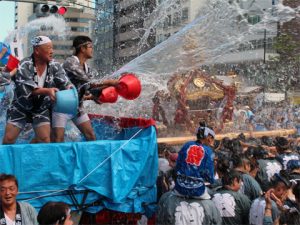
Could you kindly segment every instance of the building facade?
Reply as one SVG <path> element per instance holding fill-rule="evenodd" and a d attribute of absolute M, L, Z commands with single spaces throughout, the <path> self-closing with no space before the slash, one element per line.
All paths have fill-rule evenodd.
<path fill-rule="evenodd" d="M 94 64 L 102 76 L 111 73 L 115 68 L 113 63 L 114 47 L 114 36 L 115 32 L 114 25 L 114 1 L 98 0 L 96 5 L 95 16 L 96 20 L 94 34 L 93 38 L 94 40 Z"/>
<path fill-rule="evenodd" d="M 63 15 L 59 15 L 55 13 L 52 15 L 59 17 L 63 17 L 66 23 L 66 34 L 61 36 L 51 34 L 53 27 L 46 27 L 42 25 L 26 32 L 25 35 L 20 32 L 16 32 L 16 36 L 15 39 L 19 46 L 21 42 L 23 54 L 25 56 L 31 55 L 32 49 L 30 42 L 31 38 L 36 35 L 47 35 L 52 39 L 54 48 L 54 58 L 61 62 L 73 53 L 72 46 L 72 42 L 75 36 L 80 35 L 87 35 L 92 36 L 92 32 L 94 29 L 94 25 L 95 17 L 92 3 L 89 1 L 77 0 L 79 1 L 73 1 L 72 4 L 67 1 L 62 1 L 58 4 L 54 1 L 46 1 L 42 4 L 40 3 L 16 3 L 15 14 L 15 29 L 21 31 L 24 26 L 29 23 L 37 19 L 41 18 L 45 18 L 53 14 L 49 13 L 50 12 L 45 13 L 41 11 L 42 5 L 48 5 L 51 9 L 51 6 L 56 5 L 59 9 L 59 7 L 63 6 L 67 8 L 67 12 Z"/>
<path fill-rule="evenodd" d="M 99 55 L 95 57 L 99 64 L 97 64 L 100 70 L 102 70 L 104 74 L 110 73 L 143 53 L 149 49 L 155 46 L 155 36 L 153 32 L 148 38 L 148 46 L 139 46 L 140 39 L 143 35 L 144 27 L 144 19 L 146 15 L 152 12 L 155 8 L 156 4 L 155 0 L 116 0 L 112 1 L 108 0 L 98 0 L 96 5 L 97 11 L 96 17 L 98 21 L 97 20 L 95 39 L 97 39 L 97 44 L 96 48 Z"/>

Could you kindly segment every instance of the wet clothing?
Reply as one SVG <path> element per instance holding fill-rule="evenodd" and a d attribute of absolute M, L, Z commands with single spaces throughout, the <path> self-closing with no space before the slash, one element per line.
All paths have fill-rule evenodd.
<path fill-rule="evenodd" d="M 261 196 L 263 192 L 259 184 L 253 177 L 246 173 L 241 173 L 242 179 L 242 184 L 240 190 L 240 192 L 244 194 L 252 201 L 257 198 Z"/>
<path fill-rule="evenodd" d="M 265 198 L 263 197 L 262 197 L 255 199 L 252 204 L 249 215 L 249 224 L 252 225 L 263 225 L 264 223 L 265 206 L 266 206 Z M 277 207 L 275 202 L 272 199 L 272 221 L 274 221 L 279 218 L 280 214 L 280 212 Z"/>
<path fill-rule="evenodd" d="M 299 154 L 291 152 L 287 152 L 289 153 L 284 153 L 277 156 L 276 159 L 281 163 L 284 170 L 288 169 L 287 168 L 287 163 L 291 160 L 300 160 L 300 158 Z"/>
<path fill-rule="evenodd" d="M 201 225 L 211 225 L 215 224 L 222 225 L 222 220 L 220 214 L 217 208 L 211 200 L 203 200 L 192 198 L 188 198 L 179 196 L 173 191 L 169 191 L 162 196 L 158 204 L 157 217 L 157 225 L 190 225 L 194 224 Z"/>
<path fill-rule="evenodd" d="M 78 125 L 89 120 L 87 113 L 84 112 L 83 107 L 83 96 L 89 92 L 90 86 L 89 82 L 94 78 L 91 68 L 85 63 L 84 64 L 83 69 L 78 58 L 78 57 L 73 55 L 73 56 L 68 57 L 63 64 L 63 67 L 72 83 L 74 84 L 78 92 L 79 100 L 80 102 L 77 115 L 74 117 L 70 118 L 70 116 L 66 114 L 62 114 L 60 115 L 60 119 L 61 121 L 64 116 L 64 121 L 71 119 L 73 119 L 73 121 L 79 121 Z M 52 127 L 65 127 L 66 124 L 60 123 L 60 122 L 56 120 L 59 118 L 53 118 L 53 122 L 54 126 Z"/>
<path fill-rule="evenodd" d="M 177 178 L 175 182 L 175 189 L 181 194 L 187 196 L 201 196 L 205 191 L 205 182 L 214 183 L 214 154 L 211 148 L 200 143 L 196 141 L 190 141 L 183 145 L 183 146 L 179 152 L 176 164 L 175 170 L 177 174 Z"/>
<path fill-rule="evenodd" d="M 0 86 L 9 85 L 11 81 L 11 76 L 9 72 L 0 72 Z"/>
<path fill-rule="evenodd" d="M 88 115 L 89 114 L 85 113 L 80 116 L 78 116 L 74 117 L 73 115 L 69 114 L 60 113 L 56 112 L 52 112 L 52 127 L 60 128 L 58 127 L 64 128 L 67 126 L 67 122 L 70 120 L 72 120 L 74 124 L 78 126 L 81 124 L 90 120 Z"/>
<path fill-rule="evenodd" d="M 72 83 L 74 84 L 77 89 L 79 94 L 80 100 L 81 101 L 83 96 L 90 88 L 89 82 L 91 82 L 94 77 L 94 76 L 91 69 L 87 64 L 86 62 L 83 69 L 78 58 L 78 57 L 73 55 L 73 56 L 68 57 L 63 64 L 63 67 Z"/>
<path fill-rule="evenodd" d="M 222 219 L 224 225 L 248 224 L 248 217 L 251 204 L 251 202 L 247 196 L 241 193 L 228 190 L 223 188 L 219 190 L 218 190 L 216 194 L 214 194 L 213 199 L 212 199 L 219 211 L 221 215 Z"/>
<path fill-rule="evenodd" d="M 35 125 L 45 123 L 50 123 L 50 119 L 52 104 L 50 97 L 41 95 L 35 96 L 31 94 L 35 89 L 39 88 L 38 83 L 38 76 L 35 68 L 34 63 L 33 57 L 27 57 L 20 62 L 18 71 L 15 77 L 15 84 L 16 86 L 14 99 L 12 103 L 7 112 L 7 118 L 8 122 L 14 124 L 18 126 L 22 126 L 28 122 L 32 123 Z M 46 70 L 46 75 L 43 88 L 57 88 L 60 90 L 64 90 L 67 86 L 71 84 L 69 79 L 67 78 L 66 74 L 61 65 L 57 62 L 52 61 L 48 63 Z"/>
<path fill-rule="evenodd" d="M 262 159 L 258 160 L 259 171 L 258 171 L 255 179 L 257 180 L 261 187 L 261 188 L 263 191 L 267 191 L 271 186 L 271 178 L 273 177 L 275 173 L 279 173 L 282 168 L 281 164 L 275 159 L 274 158 L 271 158 L 267 159 Z"/>

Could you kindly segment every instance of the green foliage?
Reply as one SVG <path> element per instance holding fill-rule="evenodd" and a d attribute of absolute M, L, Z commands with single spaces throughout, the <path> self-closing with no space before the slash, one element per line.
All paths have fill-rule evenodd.
<path fill-rule="evenodd" d="M 293 36 L 292 36 L 288 34 L 280 34 L 282 35 L 278 36 L 274 45 L 274 49 L 280 54 L 280 58 L 279 56 L 278 60 L 283 61 L 289 61 L 291 60 L 296 62 L 298 61 L 299 63 L 300 55 L 300 51 L 299 42 L 294 39 Z"/>

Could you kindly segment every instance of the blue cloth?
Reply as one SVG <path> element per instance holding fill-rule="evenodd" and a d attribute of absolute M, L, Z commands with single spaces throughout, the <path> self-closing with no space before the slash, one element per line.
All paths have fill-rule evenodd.
<path fill-rule="evenodd" d="M 205 186 L 204 182 L 214 183 L 214 154 L 211 148 L 207 146 L 202 145 L 198 142 L 194 141 L 190 141 L 185 144 L 184 145 L 179 152 L 177 160 L 175 169 L 177 173 L 177 177 L 175 183 L 175 189 L 181 194 L 187 196 L 201 196 L 205 190 Z"/>
<path fill-rule="evenodd" d="M 7 50 L 3 57 L 0 59 L 1 62 L 5 65 L 7 64 L 9 57 L 9 56 L 11 53 L 10 47 L 2 42 L 0 42 L 0 52 L 2 51 L 3 47 L 7 48 Z"/>
<path fill-rule="evenodd" d="M 61 201 L 71 204 L 75 204 L 69 196 L 72 192 L 80 205 L 86 191 L 88 194 L 84 204 L 87 205 L 94 203 L 95 201 L 99 202 L 98 206 L 88 208 L 87 211 L 92 212 L 97 212 L 103 208 L 124 212 L 144 213 L 147 207 L 156 202 L 156 180 L 158 168 L 158 156 L 156 134 L 156 129 L 152 126 L 145 128 L 134 127 L 128 128 L 124 128 L 112 135 L 112 125 L 104 122 L 98 121 L 95 129 L 97 136 L 101 140 L 86 142 L 53 143 L 47 144 L 28 144 L 0 145 L 0 156 L 1 160 L 0 169 L 1 173 L 8 173 L 15 174 L 19 182 L 19 191 L 18 200 L 30 199 L 28 202 L 38 210 L 42 205 L 48 201 Z M 110 129 L 111 140 L 107 140 L 108 136 L 106 131 Z M 139 131 L 141 131 L 134 138 L 129 141 L 128 140 Z M 57 192 L 50 190 L 65 190 Z M 35 197 L 39 197 L 38 199 L 31 199 Z"/>

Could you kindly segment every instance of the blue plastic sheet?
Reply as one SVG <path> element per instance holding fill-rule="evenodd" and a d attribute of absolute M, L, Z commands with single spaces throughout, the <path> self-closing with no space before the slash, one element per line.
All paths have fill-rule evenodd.
<path fill-rule="evenodd" d="M 90 212 L 96 212 L 104 208 L 124 212 L 144 213 L 146 208 L 150 205 L 156 203 L 156 180 L 158 168 L 158 162 L 156 132 L 155 128 L 152 126 L 145 128 L 136 127 L 126 128 L 113 128 L 108 124 L 103 121 L 94 121 L 93 124 L 99 140 L 91 142 L 76 142 L 41 144 L 30 144 L 0 145 L 0 155 L 1 161 L 0 168 L 0 172 L 4 173 L 15 174 L 19 182 L 19 200 L 26 200 L 38 210 L 46 201 L 63 201 L 69 204 L 84 208 Z M 89 207 L 93 202 L 97 202 L 96 206 Z M 105 140 L 107 134 L 109 133 L 110 140 Z M 104 132 L 110 129 L 110 132 Z"/>

